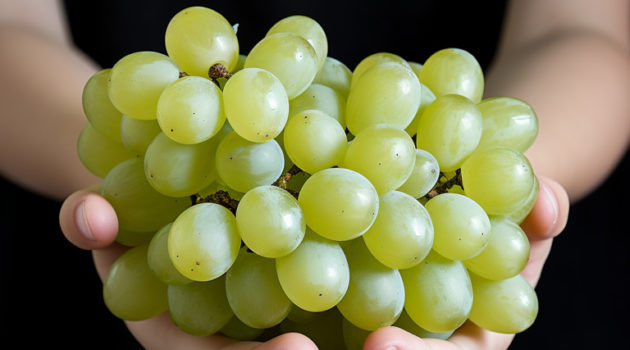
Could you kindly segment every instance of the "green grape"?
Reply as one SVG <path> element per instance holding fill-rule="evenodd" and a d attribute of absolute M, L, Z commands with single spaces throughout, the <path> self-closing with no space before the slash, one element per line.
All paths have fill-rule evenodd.
<path fill-rule="evenodd" d="M 317 110 L 306 110 L 292 116 L 288 123 L 284 131 L 284 145 L 286 153 L 292 162 L 301 169 L 309 174 L 313 174 L 321 170 L 342 164 L 348 147 L 344 130 L 337 121 L 321 111 Z"/>
<path fill-rule="evenodd" d="M 337 306 L 338 309 L 346 319 L 358 327 L 367 330 L 375 330 L 379 328 L 392 325 L 396 320 L 402 311 L 405 299 L 405 293 L 402 279 L 398 270 L 385 266 L 375 259 L 367 248 L 362 240 L 353 240 L 343 248 L 349 265 L 350 273 L 350 280 L 347 292 Z"/>
<path fill-rule="evenodd" d="M 281 82 L 271 73 L 262 69 L 254 68 L 245 68 L 232 76 L 226 84 L 223 94 L 226 114 L 230 124 L 241 137 L 252 142 L 265 142 L 275 138 L 283 129 L 288 118 L 289 102 L 284 88 Z"/>
<path fill-rule="evenodd" d="M 416 158 L 413 170 L 409 177 L 398 189 L 398 191 L 406 193 L 415 198 L 419 198 L 424 196 L 431 191 L 439 179 L 440 173 L 438 162 L 432 154 L 422 149 L 416 149 Z"/>
<path fill-rule="evenodd" d="M 237 38 L 233 28 L 225 18 L 216 11 L 203 7 L 189 7 L 176 14 L 170 21 L 166 30 L 165 43 L 168 54 L 181 68 L 185 72 L 190 75 L 207 76 L 210 67 L 218 63 L 226 67 L 229 71 L 233 71 L 238 61 L 239 47 Z"/>
<path fill-rule="evenodd" d="M 530 196 L 536 180 L 530 163 L 523 154 L 515 150 L 507 148 L 495 148 L 486 150 L 481 150 L 473 153 L 462 166 L 462 176 L 463 186 L 467 195 L 480 205 L 489 215 L 502 215 L 510 213 L 524 205 Z"/>
<path fill-rule="evenodd" d="M 350 86 L 354 87 L 356 82 L 366 71 L 375 66 L 384 63 L 391 62 L 398 63 L 408 68 L 411 68 L 405 59 L 395 54 L 384 52 L 380 52 L 371 55 L 363 59 L 355 68 L 352 74 L 351 82 Z"/>
<path fill-rule="evenodd" d="M 312 83 L 324 85 L 334 89 L 343 96 L 344 100 L 346 99 L 349 91 L 352 77 L 352 73 L 348 67 L 337 59 L 330 57 L 326 57 L 324 64 L 315 77 Z"/>
<path fill-rule="evenodd" d="M 474 296 L 474 300 L 469 317 L 471 321 L 483 328 L 494 332 L 512 334 L 522 332 L 532 325 L 538 313 L 538 300 L 534 290 L 523 276 L 519 275 L 500 281 L 493 281 L 471 274 L 471 278 Z"/>
<path fill-rule="evenodd" d="M 179 67 L 166 56 L 160 53 L 147 51 L 142 51 L 129 54 L 118 61 L 112 69 L 108 85 L 109 98 L 115 107 L 124 114 L 135 119 L 150 120 L 157 118 L 157 106 L 160 95 L 167 86 L 179 78 Z"/>
<path fill-rule="evenodd" d="M 299 96 L 312 82 L 318 70 L 318 57 L 316 52 L 311 44 L 299 35 L 292 33 L 278 33 L 267 36 L 257 43 L 247 56 L 244 67 L 247 68 L 260 68 L 269 71 L 281 81 L 285 89 L 289 99 Z"/>
<path fill-rule="evenodd" d="M 121 124 L 122 114 L 114 107 L 109 98 L 107 84 L 110 75 L 111 69 L 103 69 L 90 77 L 83 89 L 82 98 L 83 110 L 90 124 L 101 133 L 114 141 L 121 142 Z"/>
<path fill-rule="evenodd" d="M 280 329 L 283 333 L 294 332 L 303 334 L 314 342 L 319 350 L 338 350 L 344 348 L 344 344 L 342 330 L 342 322 L 343 318 L 335 308 L 324 312 L 317 313 L 311 322 L 303 323 L 297 323 L 287 319 L 280 324 Z"/>
<path fill-rule="evenodd" d="M 168 253 L 168 237 L 172 224 L 168 224 L 159 230 L 153 237 L 148 248 L 148 263 L 151 270 L 159 280 L 166 284 L 173 285 L 178 285 L 190 283 L 192 281 L 179 273 L 170 260 Z"/>
<path fill-rule="evenodd" d="M 294 191 L 298 194 L 300 192 L 304 184 L 308 179 L 311 175 L 303 171 L 301 171 L 291 177 L 291 178 L 287 185 L 287 189 L 290 190 Z"/>
<path fill-rule="evenodd" d="M 244 194 L 245 193 L 238 192 L 228 187 L 224 184 L 219 183 L 217 178 L 217 180 L 199 192 L 198 194 L 201 198 L 209 196 L 219 191 L 223 191 L 227 192 L 229 196 L 233 199 L 240 201 Z"/>
<path fill-rule="evenodd" d="M 146 232 L 136 232 L 127 230 L 119 227 L 117 235 L 115 241 L 125 246 L 129 247 L 133 247 L 144 244 L 148 244 L 151 240 L 156 232 L 152 231 Z"/>
<path fill-rule="evenodd" d="M 472 258 L 462 261 L 469 271 L 484 278 L 494 280 L 503 280 L 514 276 L 520 273 L 525 267 L 529 259 L 530 247 L 528 239 L 524 232 L 517 224 L 505 219 L 494 217 L 490 219 L 491 227 L 490 238 L 487 245 L 479 254 Z"/>
<path fill-rule="evenodd" d="M 349 131 L 356 135 L 365 128 L 379 124 L 387 124 L 399 128 L 404 129 L 410 124 L 419 108 L 421 100 L 421 86 L 416 76 L 408 67 L 396 62 L 386 62 L 374 66 L 361 75 L 361 79 L 353 83 L 346 103 L 346 121 Z"/>
<path fill-rule="evenodd" d="M 462 325 L 468 317 L 473 301 L 473 291 L 469 275 L 464 265 L 459 261 L 449 260 L 432 251 L 422 263 L 412 268 L 400 271 L 405 287 L 405 309 L 412 320 L 419 326 L 431 332 L 439 333 L 452 331 Z"/>
<path fill-rule="evenodd" d="M 255 187 L 265 185 L 270 185 L 280 177 L 284 168 L 284 155 L 279 145 L 275 140 L 271 140 L 264 143 L 254 143 L 241 138 L 236 132 L 232 132 L 223 138 L 217 149 L 216 156 L 216 168 L 220 179 L 228 186 L 236 191 L 244 193 Z"/>
<path fill-rule="evenodd" d="M 416 142 L 417 148 L 423 149 L 431 153 L 437 160 L 443 172 L 453 171 L 460 167 L 464 160 L 476 149 L 482 134 L 482 117 L 477 106 L 465 97 L 457 95 L 445 95 L 437 98 L 423 113 L 419 122 Z"/>
<path fill-rule="evenodd" d="M 226 118 L 224 113 L 222 93 L 218 86 L 208 79 L 195 76 L 187 76 L 179 79 L 166 87 L 159 98 L 157 108 L 157 117 L 161 130 L 174 141 L 184 144 L 196 144 L 208 140 L 220 130 Z"/>
<path fill-rule="evenodd" d="M 173 198 L 162 195 L 151 187 L 144 174 L 142 159 L 135 158 L 120 163 L 109 172 L 102 183 L 101 193 L 115 209 L 120 227 L 127 230 L 141 232 L 156 231 L 165 225 L 171 222 L 186 208 L 190 205 L 190 198 Z"/>
<path fill-rule="evenodd" d="M 186 277 L 195 281 L 207 281 L 215 279 L 224 274 L 232 265 L 237 257 L 241 242 L 234 215 L 227 209 L 220 205 L 212 203 L 202 203 L 193 206 L 181 213 L 174 222 L 171 228 L 168 239 L 168 251 L 170 259 L 177 270 Z"/>
<path fill-rule="evenodd" d="M 189 196 L 203 189 L 216 179 L 215 154 L 219 143 L 213 138 L 202 143 L 185 145 L 174 141 L 165 134 L 160 132 L 155 138 L 146 151 L 144 162 L 144 170 L 147 180 L 155 190 L 165 195 L 175 197 L 182 197 Z"/>
<path fill-rule="evenodd" d="M 525 201 L 521 206 L 510 213 L 505 215 L 505 218 L 519 225 L 525 220 L 532 210 L 537 200 L 540 188 L 538 178 L 534 176 L 534 185 L 529 195 Z"/>
<path fill-rule="evenodd" d="M 325 33 L 322 27 L 314 19 L 304 16 L 294 15 L 282 19 L 273 25 L 266 35 L 267 36 L 278 33 L 293 33 L 299 35 L 311 44 L 317 56 L 317 70 L 319 71 L 324 64 L 328 51 L 328 45 Z"/>
<path fill-rule="evenodd" d="M 432 92 L 438 97 L 449 94 L 457 94 L 466 97 L 476 103 L 480 102 L 484 91 L 484 80 L 483 73 L 479 64 L 473 55 L 464 50 L 455 48 L 449 48 L 438 51 L 429 57 L 425 62 L 420 72 L 419 77 L 420 81 L 431 89 Z"/>
<path fill-rule="evenodd" d="M 341 241 L 355 238 L 363 234 L 373 223 L 377 215 L 379 206 L 378 194 L 372 184 L 362 175 L 352 170 L 341 168 L 331 168 L 317 172 L 306 180 L 298 197 L 298 201 L 303 211 L 306 223 L 313 231 L 326 238 Z"/>
<path fill-rule="evenodd" d="M 525 102 L 519 99 L 508 97 L 495 97 L 482 100 L 477 106 L 482 114 L 483 122 L 483 132 L 478 148 L 490 148 L 498 146 L 513 148 L 521 152 L 525 152 L 533 143 L 538 133 L 538 119 L 532 107 Z"/>
<path fill-rule="evenodd" d="M 287 255 L 298 246 L 304 237 L 306 226 L 302 212 L 296 199 L 287 191 L 276 186 L 267 185 L 257 187 L 247 192 L 240 201 L 236 213 L 236 222 L 243 241 L 254 253 L 269 258 L 275 258 Z"/>
<path fill-rule="evenodd" d="M 134 157 L 134 154 L 128 151 L 123 144 L 117 142 L 107 137 L 99 132 L 92 126 L 89 123 L 80 133 L 77 144 L 77 152 L 80 160 L 85 168 L 98 177 L 104 178 L 110 171 L 114 167 L 121 162 Z"/>
<path fill-rule="evenodd" d="M 230 320 L 224 327 L 220 329 L 220 333 L 230 338 L 244 341 L 249 340 L 253 340 L 257 338 L 262 334 L 264 330 L 250 327 L 245 324 L 241 321 L 234 315 Z"/>
<path fill-rule="evenodd" d="M 344 342 L 347 350 L 363 350 L 363 346 L 367 338 L 371 332 L 357 327 L 350 322 L 344 318 L 342 321 L 342 329 Z"/>
<path fill-rule="evenodd" d="M 150 270 L 147 261 L 147 244 L 132 248 L 120 256 L 111 266 L 103 285 L 103 295 L 105 304 L 112 314 L 123 320 L 136 321 L 151 318 L 167 310 L 168 306 L 167 293 L 167 285 L 159 281 Z"/>
<path fill-rule="evenodd" d="M 374 186 L 379 194 L 383 194 L 393 190 L 405 183 L 412 173 L 415 164 L 416 154 L 413 141 L 409 135 L 400 129 L 383 125 L 377 125 L 363 130 L 354 138 L 345 155 L 343 166 L 358 172 L 365 176 Z"/>
<path fill-rule="evenodd" d="M 407 61 L 408 64 L 416 76 L 419 76 L 420 72 L 422 68 L 422 64 L 412 61 Z"/>
<path fill-rule="evenodd" d="M 338 121 L 342 128 L 345 129 L 346 125 L 345 119 L 346 99 L 345 97 L 335 90 L 327 86 L 313 83 L 300 95 L 293 99 L 289 103 L 289 118 L 292 118 L 297 113 L 312 109 L 321 111 Z"/>
<path fill-rule="evenodd" d="M 446 340 L 454 333 L 454 329 L 450 331 L 438 333 L 431 332 L 424 329 L 416 324 L 409 316 L 405 310 L 403 311 L 398 319 L 394 324 L 394 326 L 400 328 L 421 338 L 430 338 Z"/>
<path fill-rule="evenodd" d="M 233 74 L 243 69 L 244 68 L 244 64 L 247 56 L 242 54 L 239 54 L 237 63 L 236 67 L 233 70 L 229 71 Z"/>
<path fill-rule="evenodd" d="M 121 131 L 121 137 L 123 145 L 130 151 L 133 152 L 139 156 L 144 156 L 148 147 L 153 140 L 161 131 L 160 127 L 156 120 L 140 120 L 128 117 L 124 115 L 122 116 Z"/>
<path fill-rule="evenodd" d="M 213 334 L 217 332 L 227 324 L 233 316 L 233 312 L 230 308 L 226 295 L 226 280 L 223 276 L 214 280 L 207 282 L 195 282 L 184 285 L 169 285 L 168 290 L 168 299 L 169 313 L 172 320 L 180 329 L 189 334 L 197 336 L 205 336 Z"/>
<path fill-rule="evenodd" d="M 260 329 L 272 327 L 283 321 L 288 314 L 292 305 L 280 286 L 274 260 L 262 257 L 247 251 L 247 247 L 242 247 L 238 257 L 234 264 L 228 271 L 226 275 L 226 288 L 228 301 L 234 313 L 242 322 L 251 327 Z"/>
<path fill-rule="evenodd" d="M 487 244 L 490 238 L 491 225 L 488 216 L 480 206 L 468 197 L 453 193 L 444 193 L 431 198 L 426 205 L 426 209 L 430 215 L 435 228 L 433 249 L 444 257 L 453 260 L 461 260 L 470 258 L 480 253 Z"/>
<path fill-rule="evenodd" d="M 431 219 L 426 209 L 415 199 L 407 194 L 396 191 L 392 191 L 380 196 L 379 203 L 379 212 L 374 223 L 363 236 L 366 245 L 375 258 L 383 264 L 391 268 L 398 269 L 410 268 L 420 263 L 429 253 L 433 244 L 434 236 L 434 231 Z"/>
<path fill-rule="evenodd" d="M 276 259 L 276 270 L 282 288 L 289 299 L 296 305 L 302 309 L 313 312 L 323 311 L 333 308 L 343 297 L 348 289 L 349 279 L 349 267 L 343 251 L 336 242 L 323 238 L 307 228 L 305 237 L 299 247 L 288 255 Z"/>
<path fill-rule="evenodd" d="M 416 135 L 418 128 L 418 124 L 420 120 L 422 115 L 426 109 L 432 102 L 436 100 L 436 97 L 426 85 L 420 83 L 421 89 L 421 102 L 415 115 L 412 121 L 404 130 L 411 136 Z"/>

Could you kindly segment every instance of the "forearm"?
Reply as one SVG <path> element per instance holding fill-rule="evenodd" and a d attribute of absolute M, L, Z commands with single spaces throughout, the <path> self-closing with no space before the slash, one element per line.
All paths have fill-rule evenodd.
<path fill-rule="evenodd" d="M 589 23 L 590 16 L 582 12 L 582 18 L 571 24 L 572 18 L 556 18 L 556 26 L 552 25 L 554 19 L 544 18 L 546 22 L 536 26 L 540 18 L 526 18 L 532 16 L 544 17 L 547 13 L 543 7 L 532 13 L 529 7 L 537 1 L 526 2 L 514 1 L 506 25 L 506 33 L 498 55 L 487 75 L 486 97 L 499 95 L 517 97 L 529 102 L 537 113 L 540 122 L 538 139 L 527 153 L 537 173 L 556 179 L 566 188 L 572 201 L 578 200 L 591 191 L 612 171 L 627 147 L 630 137 L 630 60 L 626 35 L 620 33 L 628 23 Z M 612 21 L 608 15 L 602 21 Z M 629 16 L 627 11 L 621 15 Z"/>

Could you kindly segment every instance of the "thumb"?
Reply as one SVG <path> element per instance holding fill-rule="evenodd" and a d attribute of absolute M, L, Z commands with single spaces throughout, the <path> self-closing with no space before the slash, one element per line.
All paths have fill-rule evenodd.
<path fill-rule="evenodd" d="M 64 202 L 61 208 L 59 216 L 59 220 L 61 228 L 65 236 L 71 243 L 80 248 L 88 250 L 98 249 L 108 246 L 115 240 L 118 230 L 118 222 L 115 211 L 105 198 L 95 193 L 88 190 L 81 190 L 70 195 Z"/>

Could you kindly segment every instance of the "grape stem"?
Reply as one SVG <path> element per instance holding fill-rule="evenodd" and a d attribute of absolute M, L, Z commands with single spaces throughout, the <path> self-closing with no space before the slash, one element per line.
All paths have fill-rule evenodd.
<path fill-rule="evenodd" d="M 218 86 L 220 87 L 220 85 L 218 81 L 219 78 L 224 78 L 228 79 L 232 76 L 231 75 L 226 67 L 220 63 L 216 63 L 209 68 L 208 75 L 211 80 Z"/>
<path fill-rule="evenodd" d="M 447 179 L 444 173 L 440 171 L 440 176 L 438 181 L 434 187 L 425 197 L 428 199 L 430 199 L 438 195 L 443 193 L 447 193 L 453 186 L 458 185 L 463 189 L 463 185 L 461 173 L 461 169 L 457 169 L 454 176 L 450 179 Z"/>
<path fill-rule="evenodd" d="M 303 171 L 295 165 L 293 165 L 290 169 L 271 185 L 277 186 L 287 191 L 293 195 L 297 200 L 298 196 L 298 193 L 292 190 L 288 189 L 288 184 L 292 177 L 297 174 Z"/>

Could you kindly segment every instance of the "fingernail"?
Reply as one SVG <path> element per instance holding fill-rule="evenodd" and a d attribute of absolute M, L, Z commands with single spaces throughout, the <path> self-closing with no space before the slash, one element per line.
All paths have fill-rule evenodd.
<path fill-rule="evenodd" d="M 75 222 L 80 233 L 87 239 L 91 241 L 96 241 L 91 231 L 88 223 L 87 218 L 85 207 L 85 201 L 82 201 L 77 207 L 75 211 Z"/>
<path fill-rule="evenodd" d="M 558 204 L 555 199 L 555 195 L 553 191 L 547 183 L 543 181 L 542 183 L 542 187 L 545 194 L 545 198 L 544 199 L 548 207 L 551 208 L 553 216 L 553 220 L 551 225 L 549 225 L 549 228 L 545 235 L 551 235 L 555 229 L 556 225 L 559 215 L 559 211 Z"/>
<path fill-rule="evenodd" d="M 395 346 L 390 346 L 385 349 L 386 350 L 397 350 L 399 349 Z"/>

